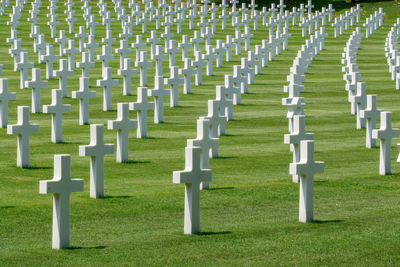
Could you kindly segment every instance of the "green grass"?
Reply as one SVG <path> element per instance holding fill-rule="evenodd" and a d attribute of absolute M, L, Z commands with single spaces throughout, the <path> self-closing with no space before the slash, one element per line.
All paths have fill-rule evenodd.
<path fill-rule="evenodd" d="M 325 161 L 325 173 L 315 176 L 315 223 L 303 224 L 298 222 L 298 185 L 292 183 L 287 169 L 292 157 L 288 146 L 283 144 L 283 136 L 287 131 L 286 107 L 281 106 L 281 98 L 286 97 L 282 90 L 293 59 L 304 41 L 299 27 L 290 28 L 291 36 L 289 48 L 258 75 L 248 94 L 242 96 L 242 105 L 234 107 L 234 121 L 227 123 L 227 135 L 220 137 L 219 158 L 211 159 L 210 166 L 214 172 L 210 190 L 201 192 L 201 235 L 188 236 L 183 234 L 184 185 L 172 185 L 172 171 L 184 169 L 184 149 L 187 139 L 196 137 L 196 118 L 207 114 L 207 99 L 215 99 L 215 85 L 223 85 L 223 75 L 233 73 L 233 65 L 239 64 L 239 57 L 219 68 L 214 68 L 215 75 L 211 77 L 203 76 L 203 86 L 192 87 L 192 95 L 179 94 L 180 108 L 169 108 L 167 97 L 163 124 L 155 125 L 150 114 L 147 139 L 136 139 L 132 130 L 130 142 L 130 164 L 116 164 L 114 155 L 107 155 L 105 161 L 105 199 L 89 199 L 89 157 L 78 157 L 78 146 L 89 143 L 89 126 L 78 126 L 78 101 L 68 98 L 63 101 L 72 105 L 72 112 L 63 116 L 63 144 L 50 143 L 51 119 L 48 114 L 31 114 L 31 122 L 40 124 L 40 134 L 31 135 L 31 169 L 16 168 L 16 136 L 7 135 L 5 129 L 0 129 L 0 265 L 30 265 L 35 266 L 60 265 L 83 266 L 124 265 L 235 265 L 368 266 L 399 265 L 400 209 L 399 193 L 400 183 L 400 165 L 396 163 L 397 149 L 392 147 L 392 175 L 378 176 L 379 149 L 365 149 L 365 130 L 356 130 L 355 116 L 351 116 L 340 65 L 341 53 L 353 28 L 337 39 L 333 39 L 333 28 L 327 26 L 326 49 L 313 62 L 306 76 L 304 96 L 306 100 L 306 130 L 315 134 L 315 159 Z M 387 69 L 384 47 L 386 35 L 400 13 L 391 1 L 362 3 L 363 11 L 362 20 L 379 7 L 383 7 L 387 15 L 383 26 L 369 39 L 363 39 L 357 59 L 363 82 L 367 82 L 367 94 L 378 94 L 378 108 L 393 112 L 393 125 L 400 128 L 399 95 Z M 85 192 L 71 195 L 71 249 L 54 252 L 51 248 L 51 230 L 52 206 L 51 196 L 38 194 L 39 180 L 51 179 L 53 174 L 53 154 L 71 153 L 71 177 L 85 179 Z M 91 70 L 90 89 L 97 91 L 97 97 L 90 100 L 90 122 L 106 124 L 107 120 L 116 119 L 116 103 L 136 101 L 136 89 L 133 96 L 122 96 L 122 81 L 113 91 L 113 112 L 102 112 L 102 89 L 95 86 L 100 76 L 100 63 L 96 61 L 96 68 Z M 0 45 L 0 63 L 4 64 L 4 77 L 9 78 L 9 90 L 17 93 L 17 100 L 9 103 L 9 124 L 15 124 L 17 105 L 30 105 L 31 91 L 19 89 L 19 73 L 14 72 L 12 60 L 8 54 L 9 45 L 2 41 Z M 35 67 L 40 67 L 44 78 L 45 65 L 37 65 L 37 55 L 33 53 L 33 40 L 29 38 L 30 26 L 26 21 L 30 5 L 25 5 L 17 34 Z M 46 21 L 47 2 L 43 1 L 39 24 L 47 42 L 53 43 Z M 51 103 L 51 89 L 58 88 L 58 80 L 50 80 L 48 88 L 42 90 L 42 105 Z M 79 89 L 80 70 L 76 69 L 74 77 L 69 79 L 68 92 Z M 4 41 L 11 31 L 1 16 L 0 38 Z M 251 45 L 260 44 L 267 32 L 260 27 Z M 76 2 L 76 28 L 83 23 L 81 5 Z M 105 131 L 105 143 L 116 143 L 116 131 Z M 225 39 L 225 34 L 233 34 L 233 28 L 224 32 L 219 29 L 215 39 Z M 115 78 L 120 59 L 116 55 L 111 64 Z M 65 18 L 63 3 L 58 3 L 59 22 Z M 119 22 L 113 21 L 113 37 L 121 31 Z M 96 28 L 98 43 L 105 34 L 103 27 Z M 153 87 L 154 65 L 149 74 L 149 88 Z M 92 11 L 99 23 L 98 9 L 92 0 Z M 113 4 L 109 1 L 108 8 L 116 20 Z M 350 6 L 335 1 L 338 10 Z M 150 24 L 144 38 L 148 37 L 155 24 Z M 165 60 L 164 71 L 168 77 L 168 62 Z M 133 81 L 133 88 L 138 87 L 138 76 Z M 63 22 L 59 29 L 67 30 L 67 24 Z M 192 35 L 184 24 L 184 34 Z M 326 5 L 324 0 L 315 5 Z"/>

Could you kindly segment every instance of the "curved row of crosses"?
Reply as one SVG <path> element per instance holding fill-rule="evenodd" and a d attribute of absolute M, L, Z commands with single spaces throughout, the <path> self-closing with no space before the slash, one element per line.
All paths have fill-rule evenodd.
<path fill-rule="evenodd" d="M 344 50 L 342 61 L 343 66 L 341 70 L 345 73 L 342 78 L 346 81 L 346 91 L 348 91 L 348 100 L 351 105 L 351 114 L 356 115 L 356 128 L 359 129 L 366 128 L 366 147 L 371 148 L 376 147 L 376 139 L 380 139 L 379 175 L 391 174 L 391 139 L 399 136 L 400 132 L 399 129 L 392 129 L 392 113 L 379 110 L 376 107 L 377 95 L 366 95 L 366 82 L 360 82 L 361 76 L 358 70 L 356 59 L 361 40 L 363 36 L 360 28 L 357 28 L 352 34 L 349 39 Z M 376 130 L 376 121 L 380 116 L 380 128 Z M 382 22 L 378 22 L 377 26 L 382 25 Z M 369 31 L 367 28 L 367 34 Z"/>
<path fill-rule="evenodd" d="M 396 89 L 400 91 L 400 57 L 398 51 L 398 39 L 400 35 L 400 18 L 398 18 L 396 23 L 392 26 L 386 38 L 385 43 L 385 54 L 387 58 L 388 68 L 389 73 L 391 73 L 391 79 L 396 81 Z"/>

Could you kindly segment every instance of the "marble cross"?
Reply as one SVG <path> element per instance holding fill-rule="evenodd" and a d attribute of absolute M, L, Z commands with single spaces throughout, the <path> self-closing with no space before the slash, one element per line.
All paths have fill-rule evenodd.
<path fill-rule="evenodd" d="M 179 70 L 177 66 L 173 66 L 175 67 L 170 67 L 170 77 L 164 79 L 164 83 L 167 84 L 171 85 L 170 94 L 170 107 L 174 107 L 178 106 L 179 86 L 179 84 L 183 84 L 184 83 L 184 79 L 183 78 L 179 78 L 178 74 Z"/>
<path fill-rule="evenodd" d="M 42 62 L 45 62 L 46 64 L 46 79 L 48 80 L 53 78 L 53 65 L 54 61 L 58 60 L 58 56 L 54 54 L 52 45 L 47 44 L 46 47 L 46 54 L 42 56 Z"/>
<path fill-rule="evenodd" d="M 59 89 L 61 89 L 63 93 L 63 96 L 64 98 L 68 96 L 67 89 L 67 82 L 68 76 L 73 76 L 73 71 L 69 70 L 68 67 L 68 63 L 66 59 L 60 59 L 60 65 L 59 70 L 53 71 L 53 76 L 58 77 L 59 77 Z"/>
<path fill-rule="evenodd" d="M 208 100 L 208 114 L 205 118 L 209 119 L 210 120 L 211 128 L 211 136 L 215 138 L 217 138 L 221 135 L 225 135 L 225 127 L 227 122 L 227 118 L 225 115 L 221 115 L 221 113 L 220 108 L 221 104 L 219 100 Z"/>
<path fill-rule="evenodd" d="M 29 62 L 28 61 L 28 56 L 27 52 L 21 52 L 20 56 L 20 60 L 15 66 L 15 71 L 20 71 L 20 89 L 22 89 L 26 88 L 26 81 L 28 81 L 28 70 L 32 68 L 33 68 L 34 64 Z"/>
<path fill-rule="evenodd" d="M 163 86 L 164 82 L 164 78 L 161 76 L 155 76 L 154 87 L 154 89 L 150 90 L 148 90 L 148 95 L 154 97 L 155 108 L 154 111 L 154 123 L 158 124 L 164 121 L 163 118 L 163 100 L 165 96 L 170 95 L 170 94 L 169 90 L 164 89 Z"/>
<path fill-rule="evenodd" d="M 114 154 L 114 144 L 104 144 L 104 124 L 90 124 L 90 144 L 88 145 L 79 146 L 79 156 L 90 156 L 90 198 L 100 198 L 104 197 L 104 156 L 107 154 Z"/>
<path fill-rule="evenodd" d="M 154 110 L 154 103 L 150 102 L 148 102 L 147 97 L 147 88 L 143 87 L 138 87 L 137 90 L 137 102 L 131 103 L 129 103 L 129 106 L 130 110 L 134 110 L 137 111 L 137 119 L 138 123 L 137 134 L 137 138 L 143 138 L 147 137 L 147 116 L 148 110 Z"/>
<path fill-rule="evenodd" d="M 227 121 L 232 120 L 233 120 L 233 103 L 232 99 L 229 98 L 229 95 L 225 87 L 223 86 L 216 86 L 216 100 L 219 100 L 220 106 L 220 115 L 222 115 L 226 116 L 227 120 Z"/>
<path fill-rule="evenodd" d="M 3 128 L 7 127 L 8 121 L 8 102 L 11 100 L 16 100 L 16 93 L 12 93 L 8 92 L 8 79 L 2 78 L 0 78 L 0 127 Z"/>
<path fill-rule="evenodd" d="M 72 91 L 72 98 L 77 99 L 79 99 L 79 123 L 80 125 L 84 125 L 89 124 L 89 98 L 95 98 L 96 96 L 96 91 L 89 91 L 89 78 L 87 77 L 80 77 L 80 90 L 78 91 Z"/>
<path fill-rule="evenodd" d="M 62 113 L 66 113 L 71 111 L 71 105 L 62 103 L 62 90 L 58 89 L 53 89 L 52 92 L 52 104 L 50 105 L 44 105 L 43 108 L 43 113 L 52 114 L 52 120 L 51 141 L 54 143 L 58 143 L 62 142 Z"/>
<path fill-rule="evenodd" d="M 195 59 L 192 63 L 192 65 L 196 67 L 195 81 L 195 85 L 201 85 L 202 83 L 202 71 L 203 67 L 207 65 L 207 62 L 202 59 L 202 55 L 201 51 L 196 51 L 195 54 Z"/>
<path fill-rule="evenodd" d="M 18 110 L 17 115 L 18 119 L 17 124 L 13 125 L 7 125 L 7 134 L 13 134 L 17 135 L 17 167 L 28 168 L 30 167 L 29 158 L 29 135 L 35 133 L 39 133 L 39 125 L 35 124 L 31 124 L 29 121 L 30 107 L 28 106 L 18 106 Z"/>
<path fill-rule="evenodd" d="M 97 80 L 97 86 L 99 86 L 103 87 L 103 111 L 111 111 L 112 109 L 112 95 L 111 91 L 113 86 L 117 86 L 118 84 L 118 80 L 116 79 L 112 79 L 112 68 L 108 67 L 109 68 L 105 68 L 103 78 L 102 80 Z"/>
<path fill-rule="evenodd" d="M 95 65 L 95 63 L 90 61 L 90 56 L 88 52 L 83 52 L 82 55 L 82 60 L 81 62 L 77 62 L 76 65 L 77 68 L 81 68 L 82 70 L 82 77 L 89 77 L 89 72 L 90 68 L 94 67 Z"/>
<path fill-rule="evenodd" d="M 52 180 L 41 180 L 39 186 L 39 194 L 53 194 L 53 215 L 52 238 L 52 249 L 61 249 L 68 248 L 70 244 L 70 194 L 73 192 L 83 192 L 84 184 L 84 179 L 70 179 L 70 155 L 65 154 L 63 155 L 54 155 L 54 175 Z"/>
<path fill-rule="evenodd" d="M 129 119 L 129 103 L 117 103 L 117 120 L 108 120 L 108 130 L 117 130 L 117 142 L 116 161 L 120 163 L 123 162 L 128 162 L 128 143 L 129 145 L 128 134 L 130 129 L 137 129 L 137 121 Z"/>
<path fill-rule="evenodd" d="M 381 112 L 381 110 L 376 109 L 376 95 L 367 95 L 367 100 L 366 107 L 365 109 L 360 111 L 360 117 L 364 119 L 366 122 L 366 146 L 367 148 L 371 148 L 376 147 L 376 139 L 372 138 L 372 130 L 376 128 L 376 121 L 378 117 L 379 119 Z"/>
<path fill-rule="evenodd" d="M 291 163 L 290 165 L 291 173 L 300 177 L 299 208 L 299 221 L 305 223 L 313 221 L 314 217 L 313 213 L 314 205 L 314 177 L 315 173 L 320 173 L 324 172 L 324 163 L 319 161 L 314 161 L 314 140 L 304 140 L 300 142 L 300 158 L 299 162 Z"/>
<path fill-rule="evenodd" d="M 46 81 L 41 80 L 41 69 L 39 68 L 33 68 L 32 71 L 32 80 L 30 81 L 26 81 L 26 87 L 28 88 L 32 88 L 32 113 L 40 113 L 41 111 L 41 103 L 40 99 L 41 95 L 41 88 L 46 87 L 48 86 L 48 82 Z"/>
<path fill-rule="evenodd" d="M 399 136 L 400 130 L 392 127 L 392 112 L 381 112 L 380 117 L 380 129 L 372 129 L 372 138 L 376 139 L 380 138 L 380 156 L 379 171 L 380 175 L 385 175 L 391 173 L 391 139 Z"/>
<path fill-rule="evenodd" d="M 136 69 L 132 69 L 132 63 L 130 58 L 125 58 L 124 61 L 123 68 L 118 70 L 118 75 L 123 76 L 123 95 L 131 95 L 131 85 L 132 83 L 131 78 L 133 75 L 137 75 L 137 71 Z"/>
<path fill-rule="evenodd" d="M 140 86 L 147 86 L 147 69 L 152 66 L 152 62 L 147 60 L 147 51 L 141 51 L 140 56 L 140 60 L 136 61 L 135 63 L 135 67 L 139 67 L 140 69 Z"/>
<path fill-rule="evenodd" d="M 185 195 L 184 228 L 184 234 L 195 234 L 200 232 L 200 182 L 210 182 L 212 178 L 211 170 L 201 168 L 201 148 L 197 147 L 185 147 L 185 169 L 182 171 L 173 171 L 173 184 L 185 184 Z"/>
<path fill-rule="evenodd" d="M 68 62 L 69 70 L 75 71 L 75 55 L 79 53 L 79 49 L 75 48 L 75 40 L 69 40 L 68 43 L 68 48 L 65 48 L 64 51 L 65 54 L 68 55 Z"/>
<path fill-rule="evenodd" d="M 192 60 L 189 58 L 185 58 L 184 63 L 184 67 L 179 69 L 179 74 L 184 76 L 184 86 L 183 93 L 186 94 L 190 94 L 191 92 L 191 76 L 196 74 L 196 69 L 192 68 Z"/>

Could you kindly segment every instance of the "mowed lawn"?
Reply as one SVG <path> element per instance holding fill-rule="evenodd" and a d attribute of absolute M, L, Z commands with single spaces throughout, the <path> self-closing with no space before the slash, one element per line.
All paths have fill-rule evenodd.
<path fill-rule="evenodd" d="M 344 265 L 375 266 L 400 264 L 400 164 L 395 162 L 398 153 L 395 139 L 392 146 L 392 175 L 378 176 L 379 149 L 365 149 L 365 130 L 356 130 L 355 116 L 351 115 L 341 69 L 341 53 L 354 27 L 348 30 L 340 38 L 334 39 L 332 26 L 326 26 L 326 48 L 313 62 L 306 75 L 304 96 L 306 100 L 306 130 L 315 134 L 315 159 L 325 161 L 325 172 L 315 176 L 315 222 L 308 224 L 298 223 L 298 185 L 292 183 L 287 169 L 293 157 L 288 146 L 283 144 L 283 136 L 287 131 L 286 107 L 281 106 L 281 99 L 287 96 L 282 90 L 294 58 L 306 38 L 301 38 L 301 27 L 290 27 L 289 51 L 276 57 L 249 88 L 249 93 L 242 96 L 242 105 L 234 106 L 234 121 L 228 122 L 226 135 L 220 137 L 219 157 L 210 161 L 213 177 L 210 190 L 201 192 L 201 235 L 183 235 L 184 185 L 172 185 L 172 171 L 184 169 L 184 150 L 187 139 L 196 138 L 196 119 L 207 114 L 207 99 L 215 99 L 215 85 L 223 85 L 224 75 L 233 73 L 233 65 L 240 65 L 240 56 L 218 68 L 214 68 L 214 76 L 203 76 L 203 86 L 193 86 L 191 95 L 179 94 L 179 107 L 169 108 L 169 97 L 165 99 L 164 124 L 153 124 L 153 112 L 149 113 L 148 139 L 137 139 L 135 130 L 131 131 L 129 143 L 129 163 L 117 164 L 113 154 L 105 157 L 105 199 L 89 199 L 89 158 L 78 156 L 78 147 L 89 143 L 89 125 L 78 125 L 79 109 L 78 100 L 70 98 L 72 91 L 79 90 L 80 68 L 68 82 L 68 98 L 62 100 L 71 105 L 72 112 L 63 115 L 63 144 L 51 144 L 51 116 L 47 114 L 31 114 L 31 122 L 40 124 L 40 133 L 31 136 L 31 169 L 16 168 L 16 136 L 6 134 L 6 129 L 0 129 L 0 262 L 2 266 L 11 265 L 53 266 L 58 265 L 83 266 L 128 265 L 319 265 L 340 266 Z M 392 1 L 376 2 L 361 3 L 363 10 L 360 27 L 370 13 L 383 6 L 386 15 L 384 24 L 371 38 L 362 40 L 357 61 L 368 94 L 377 94 L 378 109 L 393 112 L 393 126 L 400 128 L 400 96 L 388 71 L 384 50 L 385 38 L 400 12 Z M 85 179 L 85 192 L 71 194 L 71 249 L 56 251 L 51 249 L 52 195 L 39 195 L 39 181 L 53 178 L 53 154 L 71 154 L 71 177 Z M 101 78 L 101 63 L 96 61 L 96 67 L 90 70 L 90 89 L 97 92 L 96 98 L 90 100 L 90 123 L 104 124 L 116 118 L 117 102 L 136 102 L 136 88 L 139 84 L 138 76 L 133 79 L 133 96 L 122 96 L 122 77 L 117 76 L 119 57 L 116 53 L 111 64 L 114 76 L 121 81 L 113 90 L 113 112 L 102 112 L 102 88 L 96 86 L 96 80 Z M 9 90 L 17 93 L 17 99 L 9 104 L 9 124 L 16 123 L 17 106 L 31 105 L 31 89 L 19 90 L 19 73 L 13 71 L 13 60 L 8 53 L 9 45 L 4 41 L 10 34 L 10 27 L 5 25 L 11 10 L 10 6 L 0 21 L 0 64 L 4 64 L 4 78 L 9 78 Z M 30 61 L 42 69 L 42 78 L 45 78 L 45 64 L 37 64 L 37 54 L 33 53 L 33 39 L 29 38 L 30 25 L 26 20 L 31 0 L 23 10 L 17 36 L 22 39 L 22 47 L 28 51 Z M 58 49 L 47 25 L 48 1 L 43 1 L 39 24 L 46 42 L 54 44 L 56 53 Z M 49 80 L 49 87 L 42 90 L 42 105 L 51 104 L 51 89 L 58 88 L 58 79 Z M 114 39 L 122 31 L 111 1 L 106 2 L 114 20 L 112 27 Z M 62 22 L 58 29 L 67 29 L 64 1 L 60 1 L 57 20 Z M 252 47 L 268 37 L 268 29 L 261 26 L 251 43 Z M 80 1 L 75 1 L 76 32 L 79 25 L 84 25 Z M 229 22 L 226 32 L 218 28 L 213 44 L 227 34 L 235 35 Z M 105 143 L 116 143 L 116 131 L 105 130 Z M 349 9 L 351 5 L 337 1 L 335 17 Z M 100 25 L 96 29 L 96 41 L 100 44 L 106 28 Z M 97 5 L 92 1 L 90 5 L 97 22 L 101 23 Z M 149 71 L 149 89 L 153 87 L 154 65 Z M 143 37 L 147 38 L 155 27 L 152 21 Z M 193 35 L 185 21 L 182 34 Z M 164 76 L 169 77 L 168 60 L 164 64 Z M 329 1 L 318 1 L 316 7 L 327 6 Z M 173 26 L 174 40 L 181 40 Z M 141 27 L 135 27 L 134 35 L 141 33 Z M 130 57 L 135 60 L 135 52 L 133 48 Z M 177 63 L 182 66 L 179 54 Z M 131 119 L 137 114 L 131 111 Z"/>

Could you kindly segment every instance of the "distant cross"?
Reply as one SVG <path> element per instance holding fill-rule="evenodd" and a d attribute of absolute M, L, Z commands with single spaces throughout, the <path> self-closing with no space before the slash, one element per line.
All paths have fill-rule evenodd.
<path fill-rule="evenodd" d="M 16 93 L 12 93 L 8 92 L 8 79 L 2 78 L 0 78 L 0 127 L 2 128 L 6 128 L 8 123 L 8 102 L 11 100 L 16 100 Z"/>
<path fill-rule="evenodd" d="M 179 74 L 184 76 L 184 88 L 183 90 L 184 94 L 190 94 L 191 92 L 191 76 L 196 74 L 196 70 L 193 68 L 192 67 L 192 62 L 190 58 L 185 58 L 184 63 L 184 67 L 179 69 Z"/>
<path fill-rule="evenodd" d="M 48 82 L 46 81 L 41 80 L 41 69 L 39 68 L 33 68 L 32 71 L 32 80 L 30 81 L 26 81 L 26 87 L 28 88 L 32 88 L 32 113 L 40 113 L 41 111 L 41 103 L 40 99 L 41 93 L 41 88 L 46 87 L 48 86 Z"/>
<path fill-rule="evenodd" d="M 17 167 L 28 168 L 30 167 L 29 160 L 29 135 L 35 133 L 39 133 L 39 125 L 35 124 L 31 124 L 29 121 L 29 116 L 30 110 L 29 106 L 18 106 L 18 119 L 17 124 L 13 125 L 7 125 L 7 134 L 13 134 L 17 135 Z"/>
<path fill-rule="evenodd" d="M 123 66 L 125 66 L 123 68 L 118 70 L 118 75 L 123 76 L 123 95 L 131 95 L 131 83 L 132 85 L 131 78 L 132 76 L 137 75 L 137 71 L 136 69 L 132 69 L 132 63 L 130 58 L 125 58 Z"/>
<path fill-rule="evenodd" d="M 154 113 L 154 123 L 158 124 L 164 121 L 163 118 L 163 100 L 165 96 L 170 95 L 170 91 L 163 88 L 164 82 L 164 78 L 161 76 L 155 76 L 154 87 L 154 89 L 150 90 L 148 90 L 148 95 L 154 97 L 155 108 Z"/>
<path fill-rule="evenodd" d="M 39 194 L 53 194 L 53 217 L 52 240 L 52 249 L 61 249 L 68 248 L 70 244 L 70 194 L 73 192 L 82 192 L 84 187 L 84 179 L 70 179 L 70 155 L 65 154 L 63 155 L 54 155 L 54 176 L 52 180 L 40 180 Z"/>
<path fill-rule="evenodd" d="M 171 85 L 170 94 L 170 107 L 174 107 L 178 106 L 179 84 L 183 84 L 184 83 L 184 79 L 183 78 L 179 78 L 178 73 L 179 73 L 178 68 L 179 67 L 175 66 L 170 68 L 170 76 L 169 78 L 165 78 L 164 81 L 165 84 L 169 84 Z"/>
<path fill-rule="evenodd" d="M 232 120 L 233 120 L 233 103 L 232 99 L 230 99 L 227 91 L 225 87 L 223 86 L 216 86 L 216 100 L 219 100 L 220 106 L 220 115 L 225 115 L 227 119 L 227 121 Z"/>
<path fill-rule="evenodd" d="M 68 54 L 68 62 L 69 70 L 75 71 L 75 55 L 79 53 L 79 49 L 75 48 L 75 40 L 69 40 L 68 43 L 68 48 L 64 49 L 64 52 L 67 56 Z"/>
<path fill-rule="evenodd" d="M 104 144 L 104 124 L 90 124 L 90 144 L 88 145 L 79 146 L 79 156 L 90 156 L 90 198 L 100 198 L 104 197 L 104 156 L 107 154 L 114 154 L 114 144 Z"/>
<path fill-rule="evenodd" d="M 60 66 L 59 70 L 53 71 L 53 76 L 59 77 L 59 89 L 61 89 L 63 93 L 63 96 L 64 98 L 68 96 L 67 87 L 67 82 L 68 76 L 73 76 L 73 71 L 69 70 L 68 67 L 68 63 L 66 59 L 60 59 Z"/>
<path fill-rule="evenodd" d="M 76 65 L 77 68 L 81 68 L 82 70 L 82 77 L 89 77 L 89 72 L 90 68 L 94 67 L 95 65 L 95 63 L 90 61 L 90 56 L 88 52 L 83 52 L 82 55 L 82 60 L 81 62 L 77 62 Z"/>
<path fill-rule="evenodd" d="M 109 67 L 104 70 L 104 75 L 102 80 L 97 80 L 97 86 L 99 86 L 103 87 L 103 111 L 111 111 L 112 109 L 112 87 L 118 85 L 118 80 L 116 79 L 112 79 L 112 68 Z"/>
<path fill-rule="evenodd" d="M 21 52 L 20 58 L 20 62 L 17 63 L 15 67 L 15 71 L 20 71 L 20 89 L 22 89 L 26 88 L 26 83 L 24 82 L 28 81 L 28 70 L 32 68 L 33 68 L 34 64 L 29 62 L 28 61 L 28 56 L 27 52 Z"/>
<path fill-rule="evenodd" d="M 221 115 L 220 108 L 221 105 L 219 100 L 208 100 L 208 114 L 205 118 L 209 119 L 210 120 L 211 128 L 211 136 L 215 138 L 219 138 L 217 137 L 225 134 L 225 128 L 227 120 L 227 118 L 223 115 Z"/>
<path fill-rule="evenodd" d="M 152 62 L 147 60 L 147 51 L 141 51 L 140 58 L 141 59 L 135 62 L 135 67 L 139 67 L 140 69 L 140 86 L 147 86 L 147 68 L 151 66 L 152 66 Z"/>
<path fill-rule="evenodd" d="M 360 117 L 366 120 L 366 146 L 367 148 L 371 148 L 376 147 L 376 139 L 372 138 L 372 130 L 376 128 L 376 121 L 379 117 L 381 113 L 381 110 L 376 109 L 376 95 L 367 95 L 367 102 L 366 107 L 365 109 L 360 111 Z"/>

